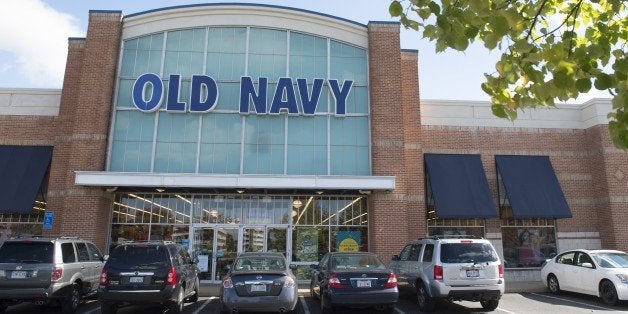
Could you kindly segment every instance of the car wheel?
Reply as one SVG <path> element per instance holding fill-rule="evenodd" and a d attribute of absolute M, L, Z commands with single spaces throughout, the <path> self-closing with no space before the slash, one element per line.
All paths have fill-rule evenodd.
<path fill-rule="evenodd" d="M 71 314 L 75 312 L 78 307 L 81 300 L 81 294 L 79 285 L 75 282 L 70 288 L 68 295 L 61 301 L 62 311 L 65 314 Z"/>
<path fill-rule="evenodd" d="M 325 296 L 321 294 L 320 297 L 320 302 L 321 312 L 324 314 L 328 314 L 333 313 L 333 308 L 329 301 Z"/>
<path fill-rule="evenodd" d="M 101 302 L 101 307 L 100 305 L 101 310 L 101 314 L 115 314 L 117 311 L 117 304 L 110 302 Z"/>
<path fill-rule="evenodd" d="M 603 302 L 607 304 L 612 306 L 617 305 L 618 301 L 618 297 L 616 289 L 611 281 L 605 281 L 601 283 L 600 292 L 600 296 Z"/>
<path fill-rule="evenodd" d="M 194 289 L 194 295 L 190 296 L 188 299 L 188 301 L 193 303 L 198 301 L 199 293 L 199 283 L 198 278 L 195 282 Z"/>
<path fill-rule="evenodd" d="M 183 312 L 184 304 L 184 288 L 180 287 L 178 296 L 177 297 L 176 301 L 171 303 L 169 307 L 169 312 L 173 314 L 179 314 Z"/>
<path fill-rule="evenodd" d="M 480 302 L 483 308 L 488 311 L 493 311 L 498 307 L 499 301 L 500 300 L 482 300 Z"/>
<path fill-rule="evenodd" d="M 417 298 L 419 309 L 424 312 L 431 312 L 435 310 L 436 304 L 435 300 L 428 294 L 427 289 L 423 283 L 419 283 L 417 286 Z"/>
<path fill-rule="evenodd" d="M 559 294 L 560 292 L 560 286 L 558 280 L 555 275 L 551 274 L 549 274 L 547 280 L 547 284 L 550 291 L 555 294 Z"/>

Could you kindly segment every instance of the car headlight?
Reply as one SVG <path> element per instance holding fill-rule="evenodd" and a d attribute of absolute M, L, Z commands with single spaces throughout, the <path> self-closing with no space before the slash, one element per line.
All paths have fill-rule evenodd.
<path fill-rule="evenodd" d="M 628 275 L 622 274 L 615 274 L 620 280 L 622 283 L 627 284 L 628 284 Z"/>

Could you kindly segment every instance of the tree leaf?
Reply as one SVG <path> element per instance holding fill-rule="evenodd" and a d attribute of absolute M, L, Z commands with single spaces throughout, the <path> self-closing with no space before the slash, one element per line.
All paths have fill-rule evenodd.
<path fill-rule="evenodd" d="M 396 1 L 392 1 L 389 7 L 389 12 L 392 17 L 399 16 L 402 14 L 403 10 L 402 6 L 400 2 L 395 0 Z"/>
<path fill-rule="evenodd" d="M 591 85 L 591 80 L 587 78 L 584 78 L 576 80 L 576 87 L 579 92 L 583 93 L 587 93 L 591 88 L 592 84 Z"/>
<path fill-rule="evenodd" d="M 594 85 L 596 89 L 601 90 L 605 90 L 611 87 L 612 85 L 612 81 L 613 81 L 611 76 L 605 73 L 600 73 L 596 78 Z"/>

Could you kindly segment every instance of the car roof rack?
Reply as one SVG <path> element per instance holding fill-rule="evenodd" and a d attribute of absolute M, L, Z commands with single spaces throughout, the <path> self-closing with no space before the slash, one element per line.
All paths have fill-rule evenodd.
<path fill-rule="evenodd" d="M 474 235 L 433 235 L 429 236 L 421 238 L 419 239 L 431 239 L 435 240 L 444 239 L 468 239 L 466 238 L 473 239 L 485 239 L 482 237 L 478 237 Z"/>
<path fill-rule="evenodd" d="M 128 240 L 121 243 L 120 242 L 121 245 L 128 244 L 162 244 L 166 245 L 167 244 L 175 244 L 175 242 L 168 240 Z"/>

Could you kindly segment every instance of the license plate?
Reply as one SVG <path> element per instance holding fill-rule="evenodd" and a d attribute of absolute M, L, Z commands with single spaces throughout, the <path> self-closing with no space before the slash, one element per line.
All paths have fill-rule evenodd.
<path fill-rule="evenodd" d="M 11 278 L 14 279 L 23 279 L 27 277 L 27 272 L 25 271 L 12 271 Z"/>
<path fill-rule="evenodd" d="M 358 280 L 357 283 L 357 287 L 360 288 L 370 288 L 371 286 L 371 281 L 369 280 Z"/>
<path fill-rule="evenodd" d="M 255 285 L 251 285 L 251 292 L 265 292 L 266 290 L 266 285 L 264 284 L 253 284 Z"/>
<path fill-rule="evenodd" d="M 479 277 L 479 270 L 467 270 L 466 273 L 467 277 Z"/>
<path fill-rule="evenodd" d="M 143 283 L 144 278 L 142 277 L 130 277 L 129 282 L 132 283 Z"/>

